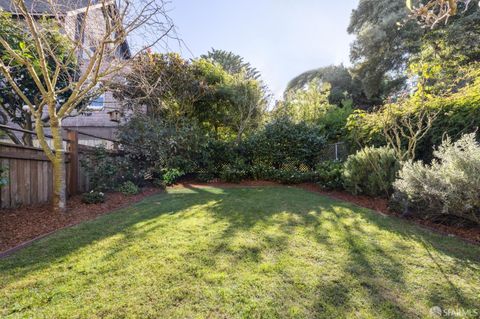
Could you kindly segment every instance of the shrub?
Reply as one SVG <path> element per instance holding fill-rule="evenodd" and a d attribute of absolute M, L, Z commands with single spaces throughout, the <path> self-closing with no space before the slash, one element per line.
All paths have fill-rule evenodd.
<path fill-rule="evenodd" d="M 178 179 L 185 175 L 183 172 L 178 169 L 164 169 L 162 173 L 164 183 L 166 184 L 164 185 L 170 186 L 174 184 L 178 181 Z"/>
<path fill-rule="evenodd" d="M 220 171 L 220 176 L 221 180 L 226 182 L 233 183 L 238 183 L 244 180 L 249 179 L 251 175 L 249 167 L 243 162 L 242 161 L 238 161 L 233 164 L 224 166 L 221 172 Z"/>
<path fill-rule="evenodd" d="M 303 123 L 295 123 L 289 120 L 283 119 L 279 119 L 269 124 L 262 130 L 250 137 L 245 143 L 252 154 L 251 161 L 255 164 L 263 164 L 278 169 L 286 164 L 292 167 L 299 167 L 303 165 L 307 166 L 309 169 L 313 169 L 319 157 L 321 151 L 325 146 L 326 140 L 321 133 L 321 129 L 317 126 Z"/>
<path fill-rule="evenodd" d="M 139 187 L 132 182 L 130 181 L 128 181 L 124 183 L 118 188 L 118 191 L 125 195 L 135 195 L 139 193 Z"/>
<path fill-rule="evenodd" d="M 201 158 L 198 166 L 201 167 L 202 171 L 207 172 L 213 176 L 218 177 L 221 170 L 225 165 L 229 165 L 234 163 L 240 160 L 240 157 L 234 144 L 229 142 L 218 140 L 210 139 L 205 145 L 202 150 Z"/>
<path fill-rule="evenodd" d="M 431 165 L 425 165 L 420 162 L 410 162 L 405 164 L 399 174 L 399 178 L 394 184 L 395 189 L 406 198 L 411 207 L 415 208 L 416 213 L 428 218 L 443 216 L 454 217 L 480 224 L 480 145 L 475 139 L 475 134 L 467 134 L 453 144 L 448 138 L 434 153 L 434 159 Z"/>
<path fill-rule="evenodd" d="M 258 180 L 268 180 L 272 181 L 275 180 L 276 175 L 277 171 L 274 168 L 264 164 L 258 164 L 251 167 L 251 174 L 253 179 Z"/>
<path fill-rule="evenodd" d="M 159 119 L 137 114 L 126 123 L 119 128 L 118 136 L 125 150 L 137 167 L 146 170 L 153 169 L 157 171 L 168 168 L 177 168 L 184 172 L 193 172 L 196 168 L 198 159 L 201 155 L 202 148 L 205 142 L 204 133 L 194 121 L 185 120 L 174 123 L 164 119 Z"/>
<path fill-rule="evenodd" d="M 108 152 L 103 145 L 95 148 L 93 152 L 88 154 L 81 162 L 81 164 L 85 169 L 87 176 L 89 177 L 91 188 L 97 191 L 106 191 L 111 190 L 115 188 L 116 179 L 118 171 L 118 168 L 114 157 L 111 156 Z"/>
<path fill-rule="evenodd" d="M 95 191 L 90 191 L 92 192 L 84 193 L 82 197 L 82 202 L 88 204 L 93 204 L 104 203 L 105 201 L 105 195 L 103 192 Z"/>
<path fill-rule="evenodd" d="M 197 174 L 197 179 L 198 181 L 207 183 L 212 181 L 216 179 L 218 175 L 210 172 L 202 172 Z"/>
<path fill-rule="evenodd" d="M 339 190 L 343 189 L 343 176 L 342 178 L 343 170 L 343 163 L 336 161 L 326 161 L 317 165 L 316 170 L 318 181 L 318 185 L 325 189 L 332 190 Z"/>
<path fill-rule="evenodd" d="M 400 168 L 400 164 L 396 158 L 394 150 L 384 147 L 379 148 L 371 147 L 367 147 L 348 157 L 344 165 L 343 176 L 344 185 L 346 189 L 353 194 L 365 194 L 371 196 L 390 196 L 392 189 L 392 185 L 395 180 L 397 173 Z"/>
<path fill-rule="evenodd" d="M 316 172 L 303 172 L 287 170 L 277 170 L 275 176 L 273 180 L 274 181 L 284 184 L 290 185 L 294 184 L 298 184 L 311 182 L 315 182 L 318 180 L 318 176 Z"/>

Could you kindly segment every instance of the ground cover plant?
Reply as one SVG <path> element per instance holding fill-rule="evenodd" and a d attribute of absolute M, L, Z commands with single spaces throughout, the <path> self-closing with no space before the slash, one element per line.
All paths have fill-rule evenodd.
<path fill-rule="evenodd" d="M 340 318 L 351 317 L 374 318 L 428 318 L 432 307 L 461 310 L 473 319 L 479 308 L 480 248 L 452 238 L 434 234 L 401 220 L 384 216 L 356 206 L 291 187 L 231 188 L 197 187 L 188 185 L 151 198 L 123 210 L 57 233 L 44 239 L 6 259 L 0 260 L 0 317 L 5 318 L 42 317 L 55 318 L 87 317 L 94 318 L 140 317 L 145 318 L 219 318 Z"/>

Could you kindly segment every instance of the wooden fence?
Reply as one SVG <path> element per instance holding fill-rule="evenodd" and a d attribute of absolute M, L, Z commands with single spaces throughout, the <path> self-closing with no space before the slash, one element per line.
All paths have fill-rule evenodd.
<path fill-rule="evenodd" d="M 8 184 L 0 188 L 0 208 L 13 208 L 21 206 L 32 206 L 47 203 L 52 199 L 53 193 L 53 184 L 52 165 L 41 148 L 31 147 L 0 142 L 0 165 L 7 170 L 5 174 L 8 180 Z M 64 140 L 67 145 L 67 150 L 65 154 L 67 194 L 72 195 L 90 191 L 89 179 L 85 171 L 80 164 L 82 159 L 94 150 L 94 147 L 78 145 L 78 132 L 74 131 L 68 131 L 68 137 Z"/>

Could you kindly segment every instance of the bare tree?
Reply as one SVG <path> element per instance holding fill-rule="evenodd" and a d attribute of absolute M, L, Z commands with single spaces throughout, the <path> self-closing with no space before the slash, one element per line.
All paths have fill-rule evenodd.
<path fill-rule="evenodd" d="M 419 21 L 419 23 L 427 27 L 433 28 L 437 25 L 441 23 L 448 23 L 449 18 L 456 15 L 459 11 L 459 7 L 462 6 L 465 11 L 468 9 L 471 0 L 430 0 L 425 3 L 421 3 L 417 6 L 413 5 L 413 0 L 407 0 L 407 6 L 411 12 L 411 16 Z"/>
<path fill-rule="evenodd" d="M 400 161 L 413 160 L 415 157 L 416 148 L 420 140 L 423 139 L 431 128 L 438 114 L 439 113 L 422 106 L 416 111 L 413 110 L 409 112 L 403 111 L 400 105 L 387 105 L 383 110 L 382 122 L 383 134 L 388 145 L 394 150 L 397 157 Z"/>
<path fill-rule="evenodd" d="M 154 46 L 165 44 L 173 30 L 173 24 L 167 15 L 166 0 L 41 0 L 37 1 L 25 0 L 11 0 L 11 11 L 24 25 L 30 34 L 33 45 L 32 53 L 25 54 L 9 44 L 4 38 L 0 36 L 0 45 L 11 57 L 11 61 L 0 60 L 0 71 L 24 102 L 35 121 L 35 130 L 40 144 L 53 167 L 54 187 L 53 204 L 56 211 L 66 210 L 66 193 L 65 164 L 62 135 L 62 119 L 69 116 L 82 101 L 91 96 L 93 92 L 101 90 L 110 80 L 128 66 L 129 59 Z M 33 102 L 21 90 L 9 72 L 11 65 L 20 65 L 27 69 L 42 97 Z M 48 39 L 48 32 L 53 26 L 63 29 L 64 40 L 68 42 L 69 50 L 66 54 L 60 57 L 55 54 L 56 50 Z M 77 67 L 80 72 L 75 71 L 65 87 L 58 88 L 56 84 L 60 75 L 71 69 L 73 60 L 78 60 Z M 45 134 L 46 126 L 50 129 L 53 139 L 51 147 L 46 141 Z M 57 99 L 67 89 L 72 93 L 64 100 Z M 54 59 L 53 67 L 49 66 L 47 59 Z M 47 113 L 49 121 L 41 121 Z M 127 43 L 127 36 L 131 41 L 131 47 Z"/>

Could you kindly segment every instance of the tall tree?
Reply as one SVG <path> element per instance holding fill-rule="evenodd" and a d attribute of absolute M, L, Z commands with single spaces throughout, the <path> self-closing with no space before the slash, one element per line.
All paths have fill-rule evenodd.
<path fill-rule="evenodd" d="M 258 126 L 262 119 L 267 105 L 267 101 L 259 81 L 254 79 L 246 79 L 245 75 L 240 73 L 233 76 L 233 78 L 224 86 L 223 90 L 225 90 L 230 104 L 231 104 L 231 111 L 228 115 L 228 120 L 232 128 L 236 134 L 236 139 L 237 143 L 241 142 L 243 135 L 248 131 Z"/>
<path fill-rule="evenodd" d="M 382 104 L 388 95 L 403 84 L 405 80 L 404 72 L 411 54 L 418 52 L 420 43 L 420 38 L 424 31 L 413 21 L 408 20 L 409 13 L 404 0 L 360 0 L 358 6 L 352 13 L 348 32 L 356 36 L 355 40 L 352 45 L 350 54 L 353 65 L 353 75 L 361 80 L 364 92 L 369 99 L 376 101 L 376 104 Z"/>
<path fill-rule="evenodd" d="M 370 98 L 377 98 L 380 104 L 390 95 L 405 86 L 406 80 L 406 71 L 411 59 L 417 59 L 417 55 L 422 51 L 427 42 L 433 47 L 438 46 L 456 47 L 456 52 L 460 51 L 465 58 L 461 62 L 465 64 L 480 60 L 480 11 L 477 6 L 466 6 L 467 10 L 461 14 L 450 17 L 448 24 L 437 24 L 436 29 L 423 28 L 411 18 L 411 13 L 405 4 L 405 0 L 360 0 L 358 7 L 353 11 L 348 31 L 356 37 L 351 49 L 351 59 L 353 63 L 353 74 L 362 81 L 365 94 Z M 453 55 L 444 59 L 456 59 Z M 424 5 L 430 1 L 421 1 Z"/>
<path fill-rule="evenodd" d="M 259 81 L 254 79 L 250 79 L 244 74 L 245 70 L 241 69 L 238 74 L 230 74 L 219 64 L 203 58 L 190 61 L 183 59 L 179 54 L 155 54 L 147 53 L 137 58 L 132 62 L 130 70 L 122 81 L 114 85 L 116 96 L 128 106 L 134 108 L 146 108 L 148 117 L 158 118 L 181 125 L 185 119 L 196 122 L 208 132 L 218 137 L 222 131 L 226 134 L 235 134 L 238 141 L 252 127 L 258 124 L 266 104 L 265 96 Z"/>
<path fill-rule="evenodd" d="M 206 94 L 209 87 L 206 79 L 203 79 L 199 72 L 195 72 L 194 65 L 191 61 L 184 59 L 177 53 L 172 53 L 164 54 L 147 52 L 131 60 L 128 72 L 120 79 L 111 83 L 111 88 L 114 92 L 114 96 L 122 102 L 127 109 L 134 110 L 145 107 L 147 115 L 152 118 L 163 118 L 169 120 L 191 115 L 193 111 L 193 104 L 199 99 Z"/>
<path fill-rule="evenodd" d="M 212 48 L 208 53 L 201 56 L 203 58 L 218 64 L 226 71 L 232 75 L 242 73 L 249 79 L 253 79 L 258 80 L 260 77 L 260 72 L 252 66 L 249 62 L 245 62 L 244 58 L 232 52 Z"/>
<path fill-rule="evenodd" d="M 125 67 L 129 61 L 125 59 L 128 52 L 125 44 L 128 34 L 148 32 L 148 43 L 137 48 L 138 53 L 158 43 L 167 36 L 173 27 L 165 12 L 164 1 L 137 0 L 133 2 L 121 0 L 113 1 L 108 0 L 68 2 L 55 1 L 35 2 L 24 0 L 11 0 L 11 7 L 15 16 L 20 18 L 29 35 L 27 41 L 33 45 L 29 51 L 22 50 L 22 41 L 12 47 L 5 37 L 0 34 L 0 48 L 10 56 L 9 60 L 0 59 L 0 71 L 18 96 L 22 99 L 35 122 L 35 129 L 40 144 L 53 167 L 53 204 L 56 211 L 64 211 L 66 207 L 66 191 L 65 164 L 62 135 L 62 120 L 73 112 L 96 88 L 109 81 Z M 35 100 L 25 94 L 12 76 L 11 69 L 20 66 L 25 69 L 32 78 L 41 95 Z M 64 30 L 63 38 L 68 48 L 67 53 L 58 57 L 56 49 L 48 39 L 53 27 Z M 73 59 L 78 56 L 82 56 L 77 65 L 82 72 L 68 79 L 68 85 L 61 88 L 57 86 L 61 75 L 69 72 Z M 52 147 L 47 142 L 44 132 L 47 125 L 53 137 Z M 66 14 L 66 10 L 73 10 L 78 14 L 73 20 Z M 67 90 L 72 92 L 64 101 L 59 98 Z M 39 14 L 48 16 L 48 23 L 38 18 Z M 48 116 L 48 122 L 41 121 L 46 112 Z M 51 64 L 47 63 L 49 57 L 55 61 Z"/>
<path fill-rule="evenodd" d="M 368 105 L 369 102 L 364 95 L 360 81 L 353 79 L 348 69 L 343 65 L 333 65 L 312 70 L 303 73 L 290 80 L 285 91 L 285 95 L 289 95 L 289 92 L 304 88 L 314 81 L 316 81 L 322 84 L 328 83 L 330 86 L 330 93 L 328 98 L 330 103 L 336 105 L 340 106 L 345 99 L 348 98 L 352 99 L 355 106 L 361 106 Z"/>

